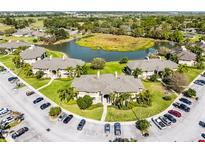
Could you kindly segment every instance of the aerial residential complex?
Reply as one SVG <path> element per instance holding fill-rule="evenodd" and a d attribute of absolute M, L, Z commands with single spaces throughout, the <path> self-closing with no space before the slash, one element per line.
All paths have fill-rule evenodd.
<path fill-rule="evenodd" d="M 204 88 L 205 82 L 205 14 L 194 12 L 11 12 L 0 12 L 0 134 L 0 141 L 14 141 L 18 142 L 37 141 L 43 142 L 64 141 L 125 141 L 140 142 L 161 141 L 165 142 L 184 141 L 204 142 L 205 136 L 203 132 L 205 125 L 204 107 L 205 103 Z"/>

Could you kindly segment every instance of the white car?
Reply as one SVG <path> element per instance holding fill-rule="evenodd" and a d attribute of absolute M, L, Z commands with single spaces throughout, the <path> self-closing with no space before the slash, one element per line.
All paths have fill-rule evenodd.
<path fill-rule="evenodd" d="M 14 117 L 13 116 L 9 116 L 7 117 L 1 121 L 1 123 L 2 125 L 6 123 L 11 123 L 14 119 Z"/>
<path fill-rule="evenodd" d="M 164 124 L 160 118 L 153 119 L 152 117 L 152 120 L 156 126 L 160 129 L 165 129 L 166 127 L 166 125 Z"/>
<path fill-rule="evenodd" d="M 0 111 L 0 117 L 1 117 L 11 112 L 8 108 L 1 108 Z"/>

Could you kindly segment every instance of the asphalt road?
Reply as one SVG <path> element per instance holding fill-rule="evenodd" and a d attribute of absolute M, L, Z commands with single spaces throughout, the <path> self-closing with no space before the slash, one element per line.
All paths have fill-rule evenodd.
<path fill-rule="evenodd" d="M 77 125 L 81 119 L 78 117 L 74 117 L 68 124 L 64 124 L 56 120 L 49 119 L 48 114 L 49 109 L 43 110 L 40 109 L 40 105 L 46 101 L 46 100 L 34 105 L 33 100 L 40 96 L 39 94 L 35 94 L 31 96 L 26 96 L 25 93 L 30 89 L 26 87 L 14 90 L 15 85 L 8 82 L 8 77 L 13 76 L 9 72 L 0 73 L 0 107 L 7 107 L 15 111 L 21 112 L 25 114 L 25 120 L 19 125 L 11 130 L 16 130 L 26 125 L 29 129 L 29 131 L 15 140 L 16 141 L 21 141 L 25 142 L 34 141 L 50 141 L 48 142 L 57 141 L 107 141 L 112 140 L 117 136 L 114 136 L 114 131 L 113 124 L 111 124 L 111 131 L 109 135 L 104 134 L 104 123 L 88 121 L 82 131 L 77 131 Z M 201 138 L 200 136 L 202 132 L 205 132 L 205 129 L 201 128 L 198 124 L 199 120 L 205 120 L 205 87 L 197 86 L 192 84 L 192 88 L 196 89 L 200 101 L 194 103 L 191 107 L 190 113 L 186 113 L 182 112 L 182 118 L 178 119 L 176 124 L 174 124 L 164 130 L 160 130 L 151 122 L 152 125 L 150 129 L 150 136 L 145 138 L 141 134 L 135 127 L 133 123 L 122 123 L 122 135 L 119 137 L 126 138 L 134 138 L 140 141 L 196 141 Z M 13 141 L 11 140 L 9 135 L 8 137 L 9 141 Z M 49 127 L 50 131 L 46 131 Z"/>

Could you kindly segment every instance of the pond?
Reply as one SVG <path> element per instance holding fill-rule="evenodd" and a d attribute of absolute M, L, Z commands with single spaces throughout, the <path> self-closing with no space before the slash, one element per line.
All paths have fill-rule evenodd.
<path fill-rule="evenodd" d="M 110 51 L 98 50 L 94 50 L 90 48 L 80 46 L 75 43 L 75 41 L 69 41 L 71 42 L 67 42 L 55 45 L 51 45 L 45 46 L 47 48 L 51 50 L 58 51 L 65 53 L 71 58 L 81 59 L 87 62 L 89 62 L 93 60 L 93 58 L 99 57 L 104 59 L 108 62 L 111 61 L 118 61 L 122 59 L 123 57 L 127 57 L 127 58 L 132 60 L 137 59 L 143 59 L 146 57 L 151 53 L 156 53 L 159 46 L 164 46 L 169 47 L 174 46 L 174 44 L 167 42 L 156 42 L 154 46 L 150 48 L 145 50 L 141 50 L 124 52 Z"/>

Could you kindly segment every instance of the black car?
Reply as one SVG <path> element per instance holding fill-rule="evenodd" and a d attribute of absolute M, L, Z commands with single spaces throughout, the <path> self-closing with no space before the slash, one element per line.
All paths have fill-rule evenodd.
<path fill-rule="evenodd" d="M 178 100 L 186 104 L 191 105 L 192 103 L 192 102 L 185 98 L 181 98 Z"/>
<path fill-rule="evenodd" d="M 178 108 L 186 112 L 190 112 L 190 108 L 184 104 L 180 103 L 174 103 L 173 106 Z"/>
<path fill-rule="evenodd" d="M 205 134 L 203 133 L 201 135 L 205 140 Z"/>
<path fill-rule="evenodd" d="M 10 136 L 14 139 L 15 139 L 20 136 L 22 135 L 29 130 L 28 127 L 24 127 L 20 129 L 15 132 Z"/>
<path fill-rule="evenodd" d="M 104 131 L 106 134 L 110 133 L 110 123 L 109 125 L 108 123 L 104 125 Z"/>
<path fill-rule="evenodd" d="M 52 104 L 48 102 L 43 104 L 40 106 L 40 109 L 43 110 L 47 108 Z"/>
<path fill-rule="evenodd" d="M 15 80 L 19 79 L 16 77 L 9 77 L 8 80 L 9 82 Z"/>
<path fill-rule="evenodd" d="M 121 135 L 121 127 L 120 123 L 115 123 L 114 126 L 114 134 L 118 136 Z"/>
<path fill-rule="evenodd" d="M 201 85 L 199 86 L 204 86 L 204 84 L 198 80 L 194 81 L 194 84 Z"/>
<path fill-rule="evenodd" d="M 201 121 L 199 121 L 199 125 L 204 128 L 205 128 L 205 122 Z"/>
<path fill-rule="evenodd" d="M 158 118 L 162 120 L 162 121 L 165 125 L 170 126 L 171 125 L 171 121 L 167 118 L 163 116 L 161 116 Z"/>
<path fill-rule="evenodd" d="M 83 118 L 78 125 L 77 128 L 77 130 L 81 131 L 83 128 L 86 122 L 85 118 L 84 120 Z"/>
<path fill-rule="evenodd" d="M 205 80 L 197 80 L 203 84 L 205 84 Z"/>
<path fill-rule="evenodd" d="M 73 117 L 73 115 L 68 115 L 63 121 L 64 124 L 67 124 Z"/>
<path fill-rule="evenodd" d="M 45 99 L 42 97 L 38 97 L 37 99 L 33 101 L 33 104 L 36 104 Z"/>
<path fill-rule="evenodd" d="M 169 114 L 165 114 L 164 117 L 165 117 L 173 123 L 176 123 L 176 119 L 171 115 Z"/>

